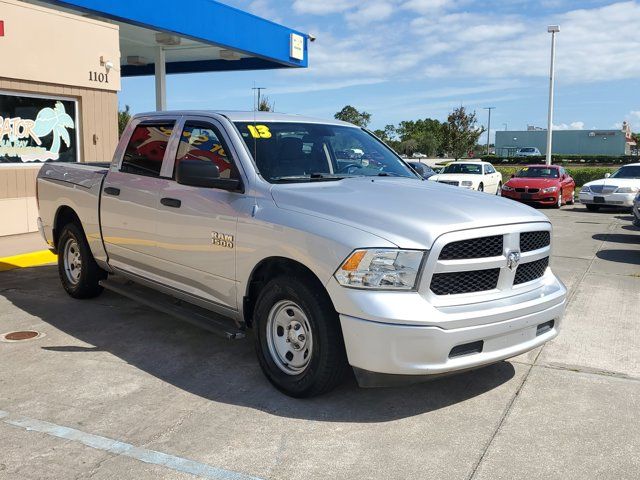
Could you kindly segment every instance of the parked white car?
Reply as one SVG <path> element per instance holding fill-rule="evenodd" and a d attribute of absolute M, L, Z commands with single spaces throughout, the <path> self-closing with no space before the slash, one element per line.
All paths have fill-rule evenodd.
<path fill-rule="evenodd" d="M 417 152 L 412 155 L 412 158 L 427 158 L 429 157 L 425 154 L 418 152 Z"/>
<path fill-rule="evenodd" d="M 454 162 L 445 167 L 442 172 L 429 178 L 429 180 L 478 191 L 482 191 L 493 194 L 500 195 L 502 186 L 502 176 L 489 162 L 473 161 L 468 161 L 464 162 Z"/>
<path fill-rule="evenodd" d="M 640 191 L 640 163 L 636 163 L 623 166 L 611 175 L 607 175 L 602 179 L 590 182 L 584 185 L 579 195 L 580 202 L 586 205 L 586 208 L 592 211 L 597 211 L 603 206 L 627 208 L 632 208 L 634 204 L 634 200 Z"/>
<path fill-rule="evenodd" d="M 515 157 L 520 157 L 541 156 L 541 153 L 539 149 L 534 147 L 525 147 L 523 148 L 519 148 L 516 152 Z"/>

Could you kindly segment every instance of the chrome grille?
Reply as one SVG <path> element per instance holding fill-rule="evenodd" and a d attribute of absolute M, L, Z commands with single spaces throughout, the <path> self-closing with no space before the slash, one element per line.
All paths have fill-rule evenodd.
<path fill-rule="evenodd" d="M 543 276 L 549 264 L 549 258 L 547 257 L 528 263 L 520 264 L 517 269 L 514 281 L 514 285 L 517 285 L 535 280 Z"/>
<path fill-rule="evenodd" d="M 493 269 L 435 274 L 432 279 L 430 289 L 437 295 L 450 295 L 477 292 L 496 289 L 500 272 L 499 268 Z"/>
<path fill-rule="evenodd" d="M 537 250 L 546 247 L 550 245 L 550 231 L 536 231 L 534 232 L 524 232 L 520 234 L 520 252 L 527 252 Z"/>
<path fill-rule="evenodd" d="M 612 193 L 616 191 L 618 187 L 617 186 L 607 185 L 593 185 L 589 187 L 593 193 L 604 194 L 608 194 Z"/>
<path fill-rule="evenodd" d="M 484 258 L 498 256 L 502 255 L 503 251 L 503 235 L 490 236 L 453 242 L 445 246 L 442 250 L 439 257 L 440 260 L 453 260 L 477 258 Z"/>

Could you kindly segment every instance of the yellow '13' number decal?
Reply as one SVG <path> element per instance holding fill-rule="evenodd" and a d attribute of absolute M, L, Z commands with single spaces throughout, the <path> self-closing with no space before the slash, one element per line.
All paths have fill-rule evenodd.
<path fill-rule="evenodd" d="M 247 127 L 253 138 L 261 138 L 266 139 L 271 138 L 272 135 L 269 129 L 266 125 L 248 125 Z"/>

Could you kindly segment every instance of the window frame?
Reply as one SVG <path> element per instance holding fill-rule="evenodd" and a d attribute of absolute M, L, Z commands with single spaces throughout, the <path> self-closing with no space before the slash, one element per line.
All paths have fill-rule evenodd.
<path fill-rule="evenodd" d="M 198 123 L 211 126 L 219 134 L 219 138 L 237 173 L 240 181 L 240 186 L 237 192 L 230 193 L 241 193 L 245 191 L 245 185 L 247 185 L 246 174 L 240 160 L 240 156 L 235 147 L 233 142 L 221 120 L 213 116 L 185 115 L 180 118 L 176 125 L 167 150 L 167 155 L 163 164 L 163 169 L 161 177 L 167 180 L 171 180 L 175 182 L 175 177 L 174 173 L 175 169 L 179 145 L 185 126 L 189 123 Z M 201 187 L 190 187 L 193 188 L 203 188 Z"/>
<path fill-rule="evenodd" d="M 169 157 L 173 140 L 176 132 L 175 128 L 179 123 L 181 117 L 171 116 L 165 117 L 141 117 L 131 121 L 123 133 L 120 142 L 117 147 L 112 160 L 110 169 L 111 171 L 130 175 L 138 175 L 150 178 L 163 178 L 163 174 L 167 160 Z M 169 137 L 163 158 L 159 176 L 139 174 L 122 171 L 122 166 L 124 162 L 124 156 L 134 131 L 140 126 L 151 125 L 162 125 L 173 122 L 173 130 Z M 126 142 L 121 141 L 126 138 Z"/>

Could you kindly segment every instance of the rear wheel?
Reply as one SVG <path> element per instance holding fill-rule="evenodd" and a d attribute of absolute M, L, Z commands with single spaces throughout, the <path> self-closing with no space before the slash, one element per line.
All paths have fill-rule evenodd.
<path fill-rule="evenodd" d="M 58 243 L 58 272 L 62 285 L 69 295 L 75 298 L 92 298 L 102 293 L 103 289 L 99 284 L 99 280 L 105 279 L 108 274 L 96 264 L 82 229 L 76 223 L 70 223 L 63 227 Z"/>
<path fill-rule="evenodd" d="M 293 397 L 310 397 L 322 394 L 332 389 L 342 381 L 347 367 L 347 362 L 339 319 L 327 295 L 304 276 L 279 276 L 268 282 L 261 291 L 256 304 L 254 318 L 255 348 L 261 368 L 271 383 L 282 392 Z"/>
<path fill-rule="evenodd" d="M 574 205 L 575 203 L 575 192 L 573 189 L 570 194 L 570 198 L 568 199 L 566 203 L 569 205 Z"/>
<path fill-rule="evenodd" d="M 587 210 L 595 212 L 599 210 L 600 208 L 600 206 L 599 205 L 591 204 L 586 204 L 586 206 Z"/>

